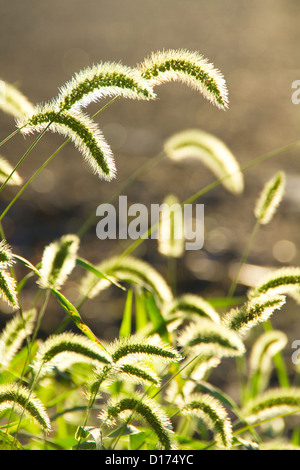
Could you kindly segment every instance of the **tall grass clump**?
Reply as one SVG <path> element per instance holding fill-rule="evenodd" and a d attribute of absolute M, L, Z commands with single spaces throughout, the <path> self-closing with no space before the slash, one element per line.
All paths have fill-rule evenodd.
<path fill-rule="evenodd" d="M 228 108 L 228 93 L 224 77 L 211 63 L 197 52 L 170 49 L 153 53 L 134 67 L 112 62 L 101 62 L 78 72 L 58 90 L 58 95 L 47 103 L 33 105 L 18 89 L 0 80 L 0 110 L 15 116 L 17 128 L 0 143 L 1 147 L 19 133 L 25 136 L 34 132 L 38 135 L 14 166 L 4 158 L 0 158 L 0 191 L 18 189 L 0 216 L 0 296 L 7 320 L 0 333 L 0 448 L 12 450 L 168 450 L 231 450 L 300 448 L 299 425 L 293 425 L 293 415 L 300 413 L 300 392 L 297 367 L 287 366 L 285 357 L 288 344 L 288 333 L 272 327 L 273 316 L 284 317 L 290 296 L 299 303 L 300 295 L 300 267 L 275 268 L 239 297 L 234 296 L 239 279 L 238 273 L 246 261 L 258 229 L 272 222 L 284 194 L 285 176 L 281 170 L 266 184 L 258 198 L 254 210 L 255 226 L 240 261 L 238 272 L 229 290 L 217 298 L 207 298 L 200 284 L 179 286 L 179 260 L 185 256 L 185 236 L 180 212 L 185 204 L 193 203 L 221 184 L 235 198 L 245 191 L 244 170 L 292 147 L 288 146 L 256 159 L 242 167 L 227 145 L 216 136 L 200 129 L 187 129 L 170 136 L 151 165 L 160 164 L 163 155 L 175 163 L 191 164 L 196 173 L 199 160 L 217 179 L 180 203 L 176 188 L 165 198 L 155 251 L 159 264 L 134 252 L 158 226 L 153 224 L 145 235 L 118 250 L 108 252 L 102 240 L 100 260 L 85 247 L 82 232 L 61 234 L 40 250 L 38 262 L 33 262 L 20 255 L 5 237 L 5 221 L 7 213 L 34 179 L 55 156 L 61 155 L 66 144 L 71 141 L 97 175 L 108 181 L 116 177 L 116 166 L 112 151 L 95 119 L 118 99 L 155 100 L 157 86 L 172 81 L 182 82 L 221 110 Z M 21 166 L 47 130 L 60 134 L 66 139 L 23 184 Z M 108 316 L 105 301 L 108 289 L 112 298 L 119 298 L 114 307 L 114 339 L 108 339 L 104 332 L 91 325 L 95 305 L 100 320 Z M 138 169 L 115 194 L 134 183 L 148 165 Z M 105 99 L 109 100 L 92 116 L 82 110 Z M 45 334 L 42 327 L 45 320 L 52 332 Z M 86 229 L 91 219 L 82 223 Z M 54 310 L 58 315 L 51 319 Z"/>

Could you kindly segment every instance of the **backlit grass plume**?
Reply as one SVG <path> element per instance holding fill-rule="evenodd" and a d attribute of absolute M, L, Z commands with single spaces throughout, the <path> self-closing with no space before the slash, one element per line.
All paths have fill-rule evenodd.
<path fill-rule="evenodd" d="M 164 315 L 166 319 L 169 317 L 182 318 L 187 320 L 192 319 L 196 317 L 203 317 L 211 320 L 217 323 L 220 323 L 220 317 L 217 311 L 212 307 L 210 303 L 200 296 L 193 294 L 185 294 L 173 300 L 173 301 L 166 305 L 164 311 Z"/>
<path fill-rule="evenodd" d="M 269 295 L 264 294 L 254 298 L 238 308 L 231 309 L 222 319 L 223 324 L 228 328 L 234 330 L 242 335 L 259 323 L 266 321 L 272 315 L 274 311 L 281 308 L 285 303 L 285 297 L 281 295 Z"/>
<path fill-rule="evenodd" d="M 132 283 L 151 291 L 155 297 L 157 301 L 161 303 L 168 302 L 172 299 L 172 293 L 170 287 L 159 272 L 148 263 L 144 261 L 131 256 L 119 259 L 115 257 L 106 260 L 96 266 L 100 271 L 106 274 L 110 278 L 120 281 Z M 109 281 L 97 278 L 93 273 L 89 273 L 82 279 L 81 286 L 81 290 L 83 294 L 89 293 L 89 298 L 93 298 L 103 290 L 111 285 Z"/>
<path fill-rule="evenodd" d="M 184 230 L 182 214 L 182 210 L 177 197 L 173 195 L 169 195 L 164 200 L 162 205 L 161 216 L 159 224 L 158 251 L 165 256 L 176 258 L 181 257 L 184 252 Z"/>
<path fill-rule="evenodd" d="M 171 422 L 160 405 L 155 400 L 143 395 L 136 394 L 131 397 L 117 398 L 110 400 L 107 410 L 100 413 L 99 417 L 102 422 L 108 425 L 112 425 L 116 424 L 117 418 L 124 420 L 128 420 L 131 415 L 133 419 L 142 419 L 156 435 L 161 447 L 166 450 L 170 450 L 175 448 L 172 435 L 173 431 Z"/>
<path fill-rule="evenodd" d="M 49 337 L 39 348 L 36 354 L 35 360 L 32 366 L 35 373 L 42 376 L 50 371 L 55 367 L 65 369 L 76 363 L 83 362 L 92 363 L 95 365 L 111 363 L 111 359 L 108 354 L 95 343 L 85 336 L 71 333 L 72 332 L 67 332 Z"/>
<path fill-rule="evenodd" d="M 149 360 L 145 359 L 144 363 L 138 359 L 135 361 L 130 358 L 129 363 L 119 364 L 120 365 L 113 364 L 110 366 L 105 366 L 101 368 L 97 367 L 95 370 L 95 378 L 89 387 L 91 392 L 96 392 L 99 397 L 99 390 L 101 385 L 107 386 L 111 385 L 117 381 L 119 383 L 124 382 L 128 386 L 129 384 L 138 385 L 151 385 L 160 386 L 161 380 L 153 369 L 154 368 L 149 367 Z"/>
<path fill-rule="evenodd" d="M 248 402 L 242 411 L 247 422 L 251 424 L 262 421 L 267 420 L 287 414 L 294 413 L 300 413 L 300 388 L 295 387 L 286 388 L 282 387 L 280 388 L 271 389 L 259 395 L 255 398 L 248 401 Z"/>
<path fill-rule="evenodd" d="M 12 276 L 2 269 L 0 269 L 0 298 L 1 298 L 10 306 L 14 308 L 18 308 L 19 305 L 17 291 L 17 285 L 15 280 Z"/>
<path fill-rule="evenodd" d="M 179 81 L 201 93 L 204 97 L 221 109 L 226 109 L 228 102 L 228 96 L 226 84 L 222 74 L 210 63 L 198 53 L 180 49 L 182 50 L 174 50 L 160 51 L 152 53 L 150 57 L 145 59 L 144 62 L 138 65 L 138 70 L 140 70 L 143 77 L 147 79 L 152 86 L 156 86 L 168 81 Z"/>
<path fill-rule="evenodd" d="M 218 446 L 230 449 L 232 444 L 232 425 L 225 408 L 217 399 L 207 394 L 191 394 L 185 401 L 181 408 L 181 412 L 183 415 L 199 417 L 207 427 L 210 430 L 215 434 L 215 438 Z"/>
<path fill-rule="evenodd" d="M 284 332 L 277 330 L 270 330 L 259 336 L 252 348 L 249 360 L 249 372 L 254 391 L 262 392 L 267 387 L 272 369 L 272 363 L 273 357 L 287 345 L 288 339 Z"/>
<path fill-rule="evenodd" d="M 20 385 L 14 383 L 10 383 L 5 385 L 0 385 L 0 412 L 2 412 L 13 407 L 16 412 L 23 414 L 23 412 L 34 420 L 45 432 L 49 432 L 51 428 L 50 420 L 43 404 L 32 391 Z"/>
<path fill-rule="evenodd" d="M 112 152 L 102 133 L 95 122 L 88 116 L 80 112 L 63 112 L 58 110 L 56 103 L 43 106 L 37 106 L 34 113 L 29 120 L 25 119 L 19 119 L 17 124 L 23 135 L 26 135 L 35 132 L 40 132 L 48 129 L 65 137 L 70 138 L 74 145 L 81 153 L 95 174 L 104 179 L 111 180 L 115 175 L 115 165 Z"/>
<path fill-rule="evenodd" d="M 4 157 L 0 156 L 0 184 L 4 183 L 11 174 L 13 172 L 13 168 L 10 164 Z M 18 173 L 19 172 L 15 171 L 7 182 L 7 184 L 11 185 L 15 185 L 18 186 L 22 184 L 22 179 Z"/>
<path fill-rule="evenodd" d="M 207 319 L 199 319 L 199 320 L 192 322 L 179 334 L 178 343 L 187 353 L 192 351 L 196 354 L 200 354 L 209 355 L 220 358 L 225 357 L 241 356 L 245 351 L 244 345 L 237 333 L 220 324 L 215 323 Z"/>
<path fill-rule="evenodd" d="M 264 225 L 269 223 L 273 217 L 281 201 L 284 194 L 285 182 L 285 172 L 280 171 L 265 185 L 261 194 L 256 204 L 254 211 L 255 215 L 258 220 L 260 224 Z"/>
<path fill-rule="evenodd" d="M 0 80 L 0 109 L 16 118 L 20 118 L 24 116 L 30 115 L 33 111 L 34 107 L 32 103 L 28 100 L 20 90 L 13 85 L 5 81 Z"/>
<path fill-rule="evenodd" d="M 147 337 L 143 338 L 134 335 L 116 340 L 109 345 L 108 349 L 115 364 L 130 362 L 130 358 L 133 357 L 137 360 L 144 359 L 158 359 L 162 362 L 171 363 L 180 361 L 182 356 L 171 346 L 162 342 L 155 337 Z"/>
<path fill-rule="evenodd" d="M 250 299 L 254 297 L 260 296 L 262 294 L 268 294 L 272 295 L 283 294 L 289 295 L 300 304 L 300 267 L 285 267 L 274 270 L 265 276 L 260 280 L 254 288 L 249 291 L 248 296 Z"/>
<path fill-rule="evenodd" d="M 18 308 L 19 304 L 18 302 L 17 285 L 15 279 L 9 274 L 4 270 L 8 267 L 12 265 L 14 261 L 10 246 L 6 243 L 5 239 L 0 242 L 0 297 L 9 305 L 14 308 Z"/>
<path fill-rule="evenodd" d="M 69 234 L 63 236 L 46 247 L 43 253 L 41 264 L 40 273 L 39 285 L 44 288 L 52 288 L 59 289 L 64 283 L 75 266 L 76 262 L 77 253 L 79 245 L 79 238 L 75 235 Z"/>
<path fill-rule="evenodd" d="M 0 243 L 0 269 L 5 268 L 11 266 L 14 262 L 13 256 L 11 248 L 4 239 Z"/>
<path fill-rule="evenodd" d="M 225 188 L 232 193 L 239 194 L 243 191 L 244 185 L 243 175 L 236 159 L 227 146 L 218 138 L 213 135 L 201 130 L 195 129 L 190 129 L 178 133 L 172 136 L 165 142 L 164 149 L 167 156 L 174 161 L 179 161 L 187 159 L 197 159 L 210 169 L 217 178 L 221 180 Z"/>
<path fill-rule="evenodd" d="M 159 386 L 161 381 L 155 372 L 150 368 L 148 368 L 144 365 L 122 364 L 117 373 L 118 380 L 123 380 L 127 383 L 130 381 L 137 384 L 154 385 Z"/>
<path fill-rule="evenodd" d="M 105 62 L 83 69 L 61 88 L 57 100 L 59 109 L 64 111 L 72 109 L 76 110 L 100 99 L 109 96 L 109 97 L 120 96 L 131 99 L 139 99 L 148 100 L 156 97 L 149 82 L 142 77 L 140 73 L 136 70 L 118 63 Z"/>
<path fill-rule="evenodd" d="M 33 330 L 36 313 L 36 309 L 32 309 L 25 312 L 21 315 L 15 315 L 12 320 L 8 322 L 3 330 L 0 335 L 0 368 L 8 368 L 11 362 L 15 355 L 22 345 L 23 341 L 27 337 L 31 334 Z"/>

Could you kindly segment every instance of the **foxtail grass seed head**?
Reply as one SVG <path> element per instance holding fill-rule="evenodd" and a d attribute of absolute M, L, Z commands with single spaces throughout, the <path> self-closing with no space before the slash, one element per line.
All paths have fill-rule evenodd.
<path fill-rule="evenodd" d="M 253 345 L 249 359 L 249 372 L 251 377 L 257 375 L 259 383 L 259 391 L 263 390 L 267 387 L 272 369 L 272 362 L 273 358 L 276 354 L 284 349 L 288 342 L 286 334 L 278 330 L 269 330 L 260 335 Z"/>
<path fill-rule="evenodd" d="M 181 408 L 181 414 L 188 416 L 194 416 L 200 418 L 209 429 L 214 432 L 217 445 L 223 448 L 230 449 L 232 445 L 232 425 L 225 408 L 217 399 L 207 394 L 191 394 L 184 402 Z"/>
<path fill-rule="evenodd" d="M 192 52 L 182 49 L 180 50 L 175 50 L 159 51 L 153 54 L 137 67 L 140 71 L 143 77 L 147 79 L 152 86 L 156 86 L 169 81 L 179 81 L 201 93 L 208 100 L 219 108 L 226 109 L 228 105 L 228 95 L 226 83 L 222 74 L 210 62 L 197 52 Z"/>
<path fill-rule="evenodd" d="M 13 169 L 12 165 L 7 161 L 4 157 L 0 156 L 0 184 L 2 184 L 7 181 L 8 176 L 12 173 Z M 19 186 L 22 184 L 22 179 L 20 175 L 19 175 L 17 171 L 16 170 L 7 182 L 8 185 L 12 185 Z"/>
<path fill-rule="evenodd" d="M 110 344 L 108 348 L 114 363 L 118 364 L 128 362 L 132 357 L 136 360 L 154 359 L 157 358 L 162 362 L 171 363 L 175 363 L 181 360 L 181 356 L 176 349 L 169 345 L 164 343 L 155 337 L 147 337 L 141 338 L 135 335 L 116 340 Z"/>
<path fill-rule="evenodd" d="M 154 99 L 156 96 L 151 86 L 148 81 L 144 79 L 138 71 L 127 66 L 117 63 L 104 62 L 84 69 L 78 73 L 60 89 L 57 101 L 60 110 L 74 110 L 78 111 L 81 107 L 85 107 L 91 103 L 103 98 L 119 96 L 130 99 L 147 100 Z"/>
<path fill-rule="evenodd" d="M 22 345 L 23 341 L 27 337 L 32 333 L 35 321 L 36 316 L 36 312 L 35 308 L 25 312 L 21 315 L 15 315 L 12 320 L 8 322 L 3 330 L 0 335 L 0 370 L 4 368 L 8 368 L 11 362 L 18 351 Z"/>
<path fill-rule="evenodd" d="M 159 225 L 158 250 L 162 255 L 174 258 L 178 258 L 182 256 L 184 252 L 184 242 L 185 242 L 183 221 L 182 214 L 182 210 L 178 198 L 173 195 L 169 195 L 163 200 L 162 209 Z"/>
<path fill-rule="evenodd" d="M 8 383 L 10 384 L 0 385 L 0 412 L 13 408 L 18 414 L 23 414 L 23 412 L 34 420 L 45 432 L 49 432 L 51 428 L 50 420 L 43 404 L 36 396 L 33 391 L 25 387 L 15 383 Z"/>
<path fill-rule="evenodd" d="M 7 304 L 15 309 L 19 307 L 17 288 L 17 284 L 15 279 L 10 275 L 3 270 L 0 269 L 0 298 L 2 298 Z"/>
<path fill-rule="evenodd" d="M 178 343 L 185 351 L 190 352 L 192 351 L 196 354 L 210 355 L 218 358 L 240 356 L 244 354 L 245 350 L 245 346 L 237 333 L 227 328 L 223 325 L 215 323 L 210 320 L 204 319 L 200 319 L 191 323 L 179 334 Z"/>
<path fill-rule="evenodd" d="M 13 256 L 11 248 L 4 239 L 0 243 L 0 269 L 11 266 L 14 262 Z"/>
<path fill-rule="evenodd" d="M 300 414 L 300 388 L 295 387 L 286 388 L 282 387 L 267 390 L 248 402 L 243 409 L 242 413 L 248 423 L 251 424 L 258 422 L 275 418 L 287 414 L 296 412 Z"/>
<path fill-rule="evenodd" d="M 75 266 L 76 262 L 77 253 L 80 241 L 77 235 L 69 234 L 63 236 L 58 240 L 53 242 L 45 248 L 42 258 L 40 273 L 40 277 L 38 284 L 43 288 L 54 288 L 58 289 L 63 285 Z"/>
<path fill-rule="evenodd" d="M 144 261 L 131 256 L 121 259 L 113 257 L 97 265 L 97 269 L 104 273 L 110 278 L 120 281 L 132 283 L 149 290 L 153 293 L 158 302 L 162 303 L 171 301 L 172 297 L 172 293 L 170 287 L 160 273 L 148 263 Z M 89 298 L 93 298 L 99 294 L 104 289 L 105 289 L 111 285 L 109 281 L 97 278 L 96 276 L 91 273 L 87 273 L 81 282 L 81 292 L 84 294 L 88 293 Z"/>
<path fill-rule="evenodd" d="M 7 273 L 4 269 L 12 265 L 14 261 L 10 246 L 3 239 L 0 243 L 0 297 L 5 301 L 13 308 L 18 308 L 19 304 L 18 303 L 17 284 L 15 279 L 11 275 Z"/>
<path fill-rule="evenodd" d="M 99 417 L 102 422 L 108 425 L 115 425 L 117 418 L 127 421 L 134 411 L 133 419 L 137 419 L 136 415 L 146 423 L 156 435 L 161 447 L 166 450 L 176 449 L 172 437 L 173 431 L 171 422 L 160 405 L 155 400 L 143 395 L 137 394 L 131 397 L 117 398 L 113 399 L 109 402 L 107 410 L 100 413 Z"/>
<path fill-rule="evenodd" d="M 300 268 L 296 267 L 283 267 L 275 270 L 266 275 L 254 288 L 249 291 L 248 296 L 251 300 L 254 297 L 260 296 L 262 294 L 277 295 L 284 294 L 289 295 L 298 303 L 300 303 Z"/>
<path fill-rule="evenodd" d="M 83 362 L 91 363 L 95 365 L 111 363 L 111 359 L 108 354 L 95 343 L 87 338 L 86 336 L 66 332 L 54 336 L 50 336 L 45 342 L 41 344 L 37 352 L 35 360 L 32 367 L 35 373 L 42 376 L 54 369 L 56 367 L 62 370 L 69 368 L 72 364 Z"/>
<path fill-rule="evenodd" d="M 221 180 L 225 188 L 232 193 L 237 194 L 243 193 L 244 185 L 244 179 L 238 162 L 235 157 L 226 145 L 218 138 L 213 135 L 198 129 L 190 129 L 175 134 L 165 141 L 164 150 L 169 158 L 175 161 L 184 161 L 190 159 L 195 159 L 200 161 L 211 170 L 216 177 Z"/>
<path fill-rule="evenodd" d="M 280 171 L 265 185 L 259 198 L 257 201 L 254 211 L 255 216 L 261 225 L 265 225 L 269 223 L 272 219 L 282 199 L 284 194 L 285 184 L 285 172 Z"/>
<path fill-rule="evenodd" d="M 279 310 L 284 305 L 286 300 L 285 296 L 279 295 L 269 295 L 263 294 L 245 303 L 242 307 L 238 308 L 232 309 L 223 317 L 222 322 L 226 327 L 235 331 L 242 335 L 259 323 L 264 322 L 272 315 L 275 310 Z"/>
<path fill-rule="evenodd" d="M 118 381 L 122 380 L 126 383 L 131 382 L 135 384 L 147 385 L 151 385 L 159 386 L 161 382 L 160 378 L 157 375 L 151 368 L 145 365 L 123 364 L 117 369 L 117 377 Z"/>
<path fill-rule="evenodd" d="M 86 160 L 93 172 L 102 178 L 108 181 L 115 177 L 116 170 L 112 152 L 102 133 L 95 122 L 90 119 L 87 115 L 79 112 L 59 112 L 56 103 L 51 103 L 44 106 L 37 106 L 34 113 L 29 120 L 19 120 L 17 124 L 23 135 L 26 135 L 35 132 L 40 132 L 48 128 L 52 131 L 70 139 Z"/>
<path fill-rule="evenodd" d="M 171 303 L 165 305 L 164 311 L 164 315 L 166 318 L 175 316 L 184 320 L 193 319 L 196 317 L 203 317 L 211 320 L 216 323 L 220 323 L 220 317 L 217 311 L 212 307 L 210 303 L 200 296 L 193 294 L 186 294 L 174 299 Z"/>
<path fill-rule="evenodd" d="M 34 107 L 32 103 L 25 97 L 23 93 L 14 86 L 7 82 L 0 79 L 0 109 L 6 113 L 11 115 L 16 118 L 21 118 L 28 115 L 32 114 Z"/>

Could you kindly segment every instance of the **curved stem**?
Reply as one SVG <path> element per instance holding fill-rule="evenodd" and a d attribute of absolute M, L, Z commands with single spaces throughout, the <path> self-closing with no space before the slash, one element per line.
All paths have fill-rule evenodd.
<path fill-rule="evenodd" d="M 0 217 L 0 222 L 6 214 L 28 186 L 33 180 L 40 172 L 59 152 L 66 144 L 70 142 L 71 139 L 69 138 L 56 150 L 32 176 L 23 186 L 17 194 L 3 212 Z M 5 181 L 0 188 L 0 192 L 4 187 L 17 169 L 25 159 L 33 148 L 43 136 L 52 123 L 52 120 L 47 126 L 35 140 L 28 149 L 23 156 L 19 161 L 12 172 Z M 116 100 L 119 96 L 116 96 L 94 114 L 92 118 L 96 117 L 97 115 L 105 109 Z"/>
<path fill-rule="evenodd" d="M 22 129 L 18 128 L 14 131 L 4 139 L 0 142 L 0 148 L 3 145 L 13 137 L 20 132 L 20 130 Z"/>
<path fill-rule="evenodd" d="M 10 175 L 9 175 L 1 186 L 0 188 L 0 192 L 2 191 L 10 179 L 18 168 L 20 166 L 31 151 L 37 144 L 41 139 L 52 123 L 54 121 L 51 121 L 46 127 L 39 135 L 30 146 L 21 158 L 12 171 Z"/>
<path fill-rule="evenodd" d="M 42 171 L 59 152 L 70 140 L 69 138 L 68 140 L 63 143 L 39 168 L 32 176 L 23 186 L 8 205 L 5 210 L 4 210 L 0 216 L 0 221 L 1 221 L 14 204 L 24 191 L 31 183 L 36 176 Z"/>

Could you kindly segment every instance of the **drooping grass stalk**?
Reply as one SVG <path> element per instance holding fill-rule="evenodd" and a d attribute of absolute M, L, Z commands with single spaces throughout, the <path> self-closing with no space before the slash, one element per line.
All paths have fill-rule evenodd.
<path fill-rule="evenodd" d="M 282 350 L 287 344 L 288 340 L 287 336 L 282 332 L 278 330 L 269 330 L 258 337 L 252 348 L 249 360 L 249 368 L 248 395 L 253 398 L 255 396 L 259 393 L 265 390 L 268 384 L 272 367 L 272 360 L 274 363 L 274 358 L 278 352 Z"/>
<path fill-rule="evenodd" d="M 105 63 L 100 63 L 82 70 L 61 88 L 57 100 L 57 106 L 63 111 L 72 109 L 77 110 L 88 105 L 92 102 L 107 96 L 123 96 L 124 98 L 145 100 L 154 99 L 155 95 L 149 82 L 143 78 L 137 70 L 120 64 L 107 62 Z"/>
<path fill-rule="evenodd" d="M 25 135 L 32 132 L 41 132 L 45 127 L 50 129 L 53 132 L 59 133 L 65 137 L 69 137 L 78 149 L 92 169 L 94 173 L 107 180 L 111 180 L 115 174 L 115 166 L 113 156 L 110 148 L 100 130 L 94 121 L 85 114 L 77 112 L 57 112 L 54 106 L 49 105 L 38 109 L 35 114 L 27 123 L 23 128 L 22 133 Z"/>
<path fill-rule="evenodd" d="M 163 304 L 165 302 L 171 301 L 172 295 L 170 288 L 159 272 L 148 263 L 139 259 L 132 257 L 128 257 L 124 259 L 120 259 L 117 257 L 112 257 L 97 266 L 98 268 L 108 276 L 119 281 L 124 281 L 134 284 L 136 283 L 143 286 L 152 292 L 159 304 Z M 101 291 L 110 285 L 109 281 L 101 279 L 95 284 L 95 277 L 92 273 L 88 273 L 83 279 L 81 283 L 80 289 L 83 294 L 89 291 L 89 298 L 93 298 Z"/>
<path fill-rule="evenodd" d="M 253 399 L 248 401 L 243 410 L 243 413 L 248 423 L 251 424 L 263 419 L 274 418 L 283 414 L 283 413 L 300 412 L 300 390 L 296 387 L 288 388 L 280 387 L 282 388 L 268 390 L 262 393 Z"/>
<path fill-rule="evenodd" d="M 8 368 L 12 360 L 16 353 L 20 348 L 24 340 L 31 334 L 33 330 L 36 313 L 36 309 L 31 309 L 31 310 L 24 312 L 23 315 L 15 315 L 12 320 L 9 321 L 0 335 L 0 368 L 3 369 L 3 367 Z"/>
<path fill-rule="evenodd" d="M 137 394 L 128 398 L 127 397 L 119 399 L 117 398 L 110 401 L 107 411 L 101 413 L 99 416 L 102 422 L 114 424 L 117 417 L 122 417 L 125 413 L 125 420 L 129 413 L 133 411 L 144 419 L 148 425 L 156 435 L 163 449 L 168 450 L 174 449 L 172 434 L 173 432 L 171 422 L 164 412 L 160 405 L 154 400 L 146 396 Z"/>
<path fill-rule="evenodd" d="M 31 360 L 32 345 L 33 345 L 37 335 L 40 325 L 43 316 L 47 306 L 49 299 L 49 291 L 47 291 L 41 308 L 39 312 L 33 332 L 32 337 L 30 343 L 28 336 L 26 336 L 27 344 L 27 352 L 22 371 L 21 376 L 22 380 L 26 373 L 27 367 Z M 26 407 L 25 405 L 18 424 L 18 429 L 19 429 L 21 422 L 26 411 Z M 9 418 L 8 422 L 9 424 L 14 410 L 14 406 L 13 404 Z M 21 380 L 20 380 L 18 384 L 18 390 L 21 386 Z M 29 397 L 31 393 L 32 389 L 31 387 Z M 16 440 L 17 433 L 15 437 Z"/>
<path fill-rule="evenodd" d="M 190 323 L 180 334 L 178 338 L 178 344 L 186 350 L 195 352 L 195 354 L 200 354 L 209 355 L 220 358 L 225 357 L 235 357 L 243 355 L 245 352 L 245 347 L 241 339 L 237 333 L 223 325 L 211 321 L 200 317 L 198 320 Z"/>
<path fill-rule="evenodd" d="M 236 158 L 224 142 L 215 136 L 199 129 L 188 129 L 173 135 L 165 141 L 164 149 L 168 157 L 173 161 L 198 160 L 212 171 L 217 178 L 221 178 L 226 177 L 222 181 L 225 188 L 230 192 L 234 194 L 238 194 L 242 193 L 244 186 L 243 174 L 240 170 L 240 166 Z"/>
<path fill-rule="evenodd" d="M 29 115 L 33 112 L 34 106 L 24 94 L 15 86 L 3 80 L 0 80 L 0 110 L 16 118 L 19 118 L 24 116 Z"/>
<path fill-rule="evenodd" d="M 49 418 L 42 404 L 38 398 L 29 390 L 22 386 L 18 386 L 17 384 L 8 384 L 0 386 L 0 411 L 10 408 L 16 403 L 16 410 L 24 414 L 26 410 L 31 417 L 47 432 L 50 431 L 51 427 Z"/>
<path fill-rule="evenodd" d="M 0 222 L 6 214 L 22 194 L 26 188 L 30 185 L 33 180 L 48 164 L 71 140 L 69 137 L 65 142 L 58 147 L 54 153 L 46 160 L 42 166 L 41 165 L 32 176 L 24 185 L 10 203 L 1 215 Z M 13 174 L 25 159 L 34 147 L 46 132 L 51 124 L 51 121 L 47 126 L 39 135 L 31 145 L 28 149 L 15 167 L 12 173 L 0 188 L 0 192 L 5 186 L 9 178 L 11 178 Z M 119 96 L 116 96 L 98 110 L 92 117 L 92 120 L 103 111 L 116 100 Z"/>
<path fill-rule="evenodd" d="M 160 51 L 153 53 L 140 64 L 138 64 L 138 69 L 146 80 L 153 86 L 157 86 L 163 83 L 171 81 L 179 81 L 201 93 L 205 98 L 218 107 L 222 109 L 226 109 L 228 105 L 228 96 L 226 83 L 222 74 L 200 54 L 182 49 L 178 50 L 174 50 Z"/>
<path fill-rule="evenodd" d="M 280 309 L 285 303 L 285 296 L 281 295 L 274 295 L 272 296 L 264 294 L 260 294 L 262 295 L 255 297 L 238 308 L 232 309 L 222 318 L 222 323 L 231 330 L 235 331 L 242 336 L 250 329 L 262 322 L 264 322 L 269 319 L 276 309 Z"/>
<path fill-rule="evenodd" d="M 279 350 L 273 357 L 273 361 L 275 365 L 277 372 L 278 379 L 280 386 L 288 388 L 290 387 L 290 382 L 288 373 L 287 368 L 282 355 L 281 350 Z M 266 333 L 274 333 L 274 330 L 270 320 L 264 323 L 264 329 Z"/>
<path fill-rule="evenodd" d="M 53 288 L 60 289 L 76 265 L 77 252 L 79 247 L 79 239 L 76 235 L 68 234 L 61 237 L 61 238 L 53 242 L 46 247 L 43 253 L 40 270 L 40 278 L 38 282 L 42 288 Z"/>
<path fill-rule="evenodd" d="M 203 317 L 211 320 L 216 323 L 220 323 L 220 317 L 216 310 L 212 307 L 210 303 L 200 296 L 193 294 L 186 294 L 176 298 L 170 303 L 165 305 L 163 313 L 166 318 L 175 316 L 175 318 L 182 318 L 183 321 L 199 317 Z"/>
<path fill-rule="evenodd" d="M 243 172 L 261 163 L 270 158 L 277 156 L 282 153 L 292 150 L 300 146 L 300 140 L 279 148 L 275 150 L 254 159 L 242 166 L 239 170 Z M 209 192 L 219 186 L 225 178 L 229 177 L 229 175 L 222 177 L 207 185 L 202 189 L 186 199 L 185 201 L 180 204 L 183 209 L 184 205 L 191 204 L 208 193 Z M 129 255 L 139 247 L 144 241 L 150 237 L 152 232 L 156 230 L 158 226 L 158 223 L 156 223 L 147 230 L 141 237 L 130 244 L 118 257 L 123 258 Z"/>
<path fill-rule="evenodd" d="M 225 448 L 230 449 L 232 444 L 232 429 L 231 422 L 225 409 L 221 403 L 215 398 L 208 394 L 191 394 L 184 402 L 181 408 L 182 414 L 189 416 L 195 416 L 201 418 L 207 426 L 208 428 L 213 430 L 217 436 L 216 439 L 218 445 Z"/>
<path fill-rule="evenodd" d="M 74 334 L 70 332 L 68 332 L 57 335 L 50 336 L 39 348 L 36 354 L 32 369 L 36 375 L 40 370 L 40 376 L 45 374 L 53 369 L 54 366 L 58 366 L 61 362 L 61 357 L 66 360 L 66 366 L 85 360 L 91 362 L 109 364 L 111 363 L 111 359 L 108 354 L 85 336 Z"/>
<path fill-rule="evenodd" d="M 272 219 L 278 206 L 282 199 L 284 193 L 285 183 L 285 175 L 283 172 L 279 172 L 266 183 L 255 205 L 254 212 L 256 218 L 256 222 L 253 229 L 248 243 L 242 257 L 236 274 L 229 290 L 228 297 L 232 297 L 235 291 L 240 272 L 247 259 L 251 249 L 258 230 L 260 226 L 268 224 Z"/>

